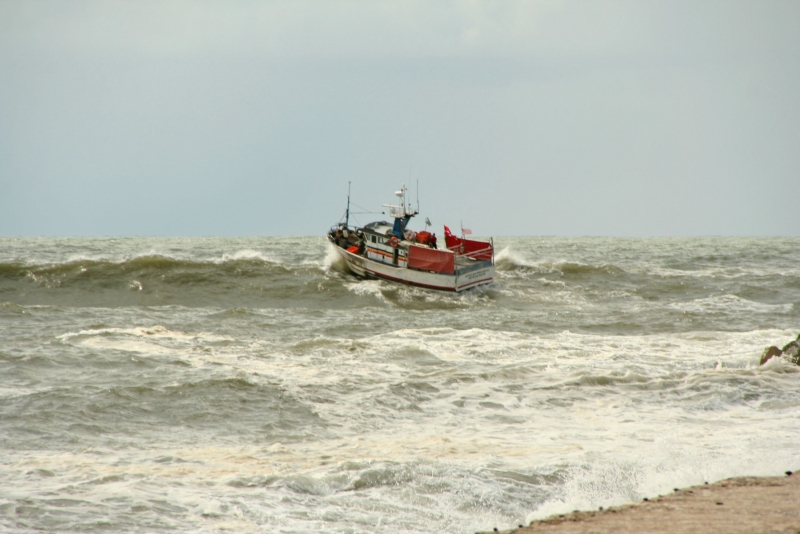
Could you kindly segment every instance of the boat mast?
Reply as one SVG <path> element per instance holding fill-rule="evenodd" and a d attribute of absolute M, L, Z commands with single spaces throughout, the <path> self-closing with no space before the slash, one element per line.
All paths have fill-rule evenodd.
<path fill-rule="evenodd" d="M 348 181 L 348 186 L 347 205 L 346 212 L 345 228 L 346 230 L 349 226 L 349 215 L 350 193 L 351 183 L 352 182 Z"/>

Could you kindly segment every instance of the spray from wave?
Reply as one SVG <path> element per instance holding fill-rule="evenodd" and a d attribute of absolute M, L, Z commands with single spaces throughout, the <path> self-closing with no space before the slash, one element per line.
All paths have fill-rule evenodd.
<path fill-rule="evenodd" d="M 337 251 L 336 246 L 329 242 L 326 242 L 326 254 L 323 262 L 324 270 L 335 270 L 343 273 L 348 272 L 347 264 L 345 261 Z"/>

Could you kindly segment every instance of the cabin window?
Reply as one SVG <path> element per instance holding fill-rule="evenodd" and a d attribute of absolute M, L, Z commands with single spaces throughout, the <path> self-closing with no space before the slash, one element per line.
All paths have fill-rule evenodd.
<path fill-rule="evenodd" d="M 371 240 L 374 244 L 376 241 L 376 236 L 372 235 L 371 238 Z"/>

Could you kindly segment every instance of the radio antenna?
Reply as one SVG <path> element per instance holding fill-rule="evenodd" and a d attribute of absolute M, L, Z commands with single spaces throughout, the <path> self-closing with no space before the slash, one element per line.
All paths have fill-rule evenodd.
<path fill-rule="evenodd" d="M 409 183 L 411 183 L 411 181 L 413 173 L 413 162 L 411 162 L 409 168 Z M 408 204 L 410 208 L 410 199 L 408 203 Z"/>

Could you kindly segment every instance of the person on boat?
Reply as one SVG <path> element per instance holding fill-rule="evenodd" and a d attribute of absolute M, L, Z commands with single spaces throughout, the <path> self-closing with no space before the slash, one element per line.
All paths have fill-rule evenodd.
<path fill-rule="evenodd" d="M 437 241 L 435 233 L 434 233 L 430 235 L 429 242 L 428 241 L 429 246 L 433 249 L 438 249 L 437 246 Z"/>
<path fill-rule="evenodd" d="M 393 227 L 392 234 L 402 241 L 405 237 L 406 227 L 412 216 L 416 214 L 415 212 L 413 213 L 408 213 L 401 218 L 399 217 L 395 218 Z"/>

